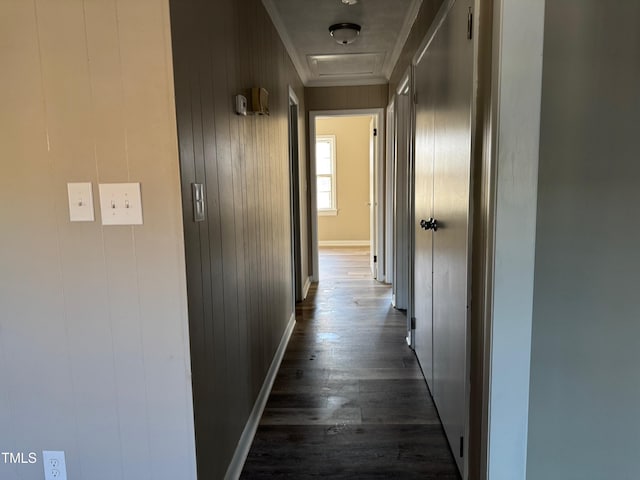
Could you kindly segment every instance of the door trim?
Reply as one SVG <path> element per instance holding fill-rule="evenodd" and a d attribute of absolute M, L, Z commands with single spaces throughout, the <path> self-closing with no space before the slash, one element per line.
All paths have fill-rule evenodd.
<path fill-rule="evenodd" d="M 435 37 L 436 34 L 446 19 L 449 12 L 457 0 L 446 0 L 440 7 L 432 23 L 424 37 L 413 58 L 411 65 L 415 67 L 421 61 L 429 46 Z"/>
<path fill-rule="evenodd" d="M 395 115 L 395 99 L 392 99 L 387 107 L 386 114 L 386 146 L 385 169 L 385 225 L 384 229 L 385 235 L 385 283 L 389 284 L 393 283 L 394 267 L 395 269 L 393 252 L 395 247 L 394 242 L 394 234 L 395 222 L 393 204 L 393 200 L 395 193 L 395 188 L 393 172 L 395 167 L 395 138 L 396 134 Z"/>
<path fill-rule="evenodd" d="M 394 93 L 394 113 L 393 117 L 394 129 L 392 166 L 393 170 L 393 203 L 391 207 L 393 212 L 393 244 L 394 252 L 393 285 L 392 290 L 394 294 L 393 303 L 395 308 L 406 309 L 407 316 L 406 337 L 407 344 L 413 349 L 415 345 L 415 337 L 412 321 L 414 315 L 413 294 L 414 239 L 413 217 L 415 208 L 414 193 L 415 105 L 413 99 L 413 67 L 411 64 L 405 71 Z M 399 157 L 399 151 L 403 152 L 403 157 Z M 400 164 L 404 166 L 403 171 L 399 169 Z M 400 200 L 399 196 L 404 190 L 404 194 Z M 400 185 L 407 186 L 401 189 Z"/>
<path fill-rule="evenodd" d="M 380 194 L 384 189 L 385 174 L 384 167 L 383 151 L 385 134 L 384 108 L 374 108 L 372 109 L 353 109 L 309 111 L 309 176 L 312 180 L 309 185 L 310 197 L 311 231 L 311 250 L 313 270 L 312 279 L 315 282 L 319 281 L 319 253 L 317 213 L 316 183 L 314 179 L 316 168 L 314 141 L 316 134 L 316 118 L 331 117 L 366 116 L 373 116 L 376 120 L 377 130 L 374 164 L 375 179 L 374 194 L 376 215 L 375 216 L 376 221 L 375 236 L 371 239 L 372 245 L 372 254 L 377 255 L 377 262 L 378 266 L 376 280 L 384 281 L 385 252 L 384 247 L 384 204 L 384 198 Z"/>
<path fill-rule="evenodd" d="M 407 306 L 407 335 L 406 340 L 411 349 L 415 349 L 415 325 L 412 320 L 415 316 L 414 295 L 415 240 L 415 226 L 414 222 L 415 212 L 415 119 L 416 112 L 415 108 L 414 65 L 412 64 L 407 69 L 396 94 L 400 95 L 404 89 L 408 89 L 409 105 L 407 124 L 407 134 L 409 141 L 407 142 L 408 186 L 408 222 L 407 241 L 408 239 L 407 251 L 409 258 L 407 274 L 408 303 Z"/>
<path fill-rule="evenodd" d="M 304 280 L 302 277 L 301 242 L 301 226 L 300 195 L 299 138 L 299 101 L 292 87 L 288 85 L 288 126 L 289 170 L 290 200 L 291 236 L 291 263 L 293 307 L 295 311 L 295 302 L 303 300 L 306 295 L 305 291 Z M 293 118 L 295 110 L 295 124 Z"/>

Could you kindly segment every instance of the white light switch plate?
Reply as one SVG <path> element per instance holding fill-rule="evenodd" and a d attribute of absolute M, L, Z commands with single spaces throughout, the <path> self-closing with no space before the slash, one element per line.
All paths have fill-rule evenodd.
<path fill-rule="evenodd" d="M 89 182 L 83 182 L 79 183 L 67 183 L 68 192 L 69 208 L 70 222 L 91 222 L 95 220 L 94 211 L 92 189 L 92 184 Z"/>
<path fill-rule="evenodd" d="M 67 480 L 67 475 L 65 457 L 64 451 L 43 451 L 42 456 L 45 480 Z"/>
<path fill-rule="evenodd" d="M 143 224 L 140 183 L 110 183 L 108 184 L 99 184 L 101 214 L 103 225 L 139 225 Z"/>

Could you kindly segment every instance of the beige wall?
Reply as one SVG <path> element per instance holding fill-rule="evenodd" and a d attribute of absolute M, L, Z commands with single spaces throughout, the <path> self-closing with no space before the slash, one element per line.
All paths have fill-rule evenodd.
<path fill-rule="evenodd" d="M 0 106 L 0 406 L 0 450 L 38 453 L 38 464 L 12 466 L 0 461 L 0 479 L 43 479 L 40 450 L 65 450 L 69 479 L 195 479 L 195 460 L 183 245 L 168 8 L 167 0 L 33 1 L 3 0 L 0 6 Z M 141 182 L 145 225 L 102 227 L 97 202 L 98 182 Z M 69 223 L 66 182 L 93 182 L 96 222 Z"/>
<path fill-rule="evenodd" d="M 336 135 L 336 200 L 338 211 L 337 216 L 318 216 L 318 242 L 329 241 L 368 241 L 370 237 L 369 191 L 370 159 L 369 147 L 370 137 L 370 116 L 317 118 L 316 135 Z"/>

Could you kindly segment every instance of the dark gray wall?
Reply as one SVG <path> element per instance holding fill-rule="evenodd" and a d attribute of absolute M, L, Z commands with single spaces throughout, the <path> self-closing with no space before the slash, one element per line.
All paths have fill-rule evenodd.
<path fill-rule="evenodd" d="M 309 111 L 320 110 L 335 110 L 358 109 L 384 108 L 387 106 L 388 86 L 385 84 L 381 85 L 350 86 L 328 87 L 307 87 L 304 89 L 305 93 L 305 103 Z"/>
<path fill-rule="evenodd" d="M 403 78 L 407 69 L 411 64 L 414 56 L 424 39 L 435 17 L 444 0 L 423 0 L 418 13 L 411 30 L 391 75 L 389 84 L 388 99 L 389 103 L 395 94 L 398 84 Z"/>
<path fill-rule="evenodd" d="M 640 373 L 640 308 L 638 304 L 640 261 L 640 229 L 638 222 L 640 163 L 640 29 L 640 3 L 630 1 L 568 0 L 546 2 L 538 208 L 528 451 L 528 479 L 636 479 L 640 471 Z"/>
<path fill-rule="evenodd" d="M 197 457 L 199 479 L 217 479 L 223 477 L 293 310 L 291 266 L 287 117 L 289 84 L 295 88 L 299 99 L 303 102 L 304 90 L 284 48 L 260 0 L 222 0 L 218 1 L 176 0 L 171 2 L 171 15 L 178 130 L 183 196 Z M 233 111 L 233 96 L 255 86 L 269 90 L 270 116 L 238 116 Z M 191 182 L 206 184 L 207 221 L 196 223 L 192 221 Z M 302 103 L 300 110 L 301 126 L 306 112 Z"/>

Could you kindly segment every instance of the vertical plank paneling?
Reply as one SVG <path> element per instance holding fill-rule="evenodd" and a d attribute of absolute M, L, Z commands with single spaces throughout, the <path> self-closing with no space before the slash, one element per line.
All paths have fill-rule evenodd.
<path fill-rule="evenodd" d="M 200 85 L 210 82 L 210 64 L 208 55 L 204 55 L 194 47 L 207 39 L 206 32 L 195 25 L 186 25 L 185 30 L 195 34 L 188 38 L 190 56 L 174 58 L 174 70 L 175 74 L 176 94 L 188 99 L 187 108 L 177 110 L 178 116 L 177 120 L 180 149 L 182 183 L 185 225 L 185 237 L 198 238 L 200 242 L 186 242 L 187 274 L 188 275 L 190 328 L 192 359 L 192 372 L 195 377 L 205 373 L 201 366 L 207 363 L 213 363 L 219 368 L 223 367 L 222 361 L 217 362 L 214 356 L 213 343 L 214 339 L 213 326 L 204 320 L 212 315 L 214 301 L 212 297 L 219 295 L 219 289 L 212 289 L 212 281 L 219 272 L 212 273 L 210 258 L 211 251 L 216 252 L 219 235 L 216 229 L 219 224 L 217 195 L 205 195 L 207 217 L 211 220 L 205 225 L 193 222 L 191 183 L 217 182 L 216 172 L 207 171 L 205 167 L 205 158 L 215 158 L 215 145 L 203 141 L 203 131 L 214 127 L 213 117 L 204 115 L 201 106 L 212 105 L 213 101 L 209 89 L 200 89 Z M 205 408 L 203 422 L 210 424 L 213 417 L 206 408 L 209 399 L 213 394 L 216 385 L 211 382 L 200 385 L 194 385 L 194 407 L 197 411 Z M 187 15 L 192 14 L 194 8 L 190 3 L 178 4 Z M 198 65 L 195 75 L 189 75 L 193 65 Z M 208 438 L 211 442 L 215 442 L 215 436 L 210 434 Z M 201 18 L 193 17 L 194 22 L 198 22 Z M 172 10 L 172 17 L 179 14 Z M 215 247 L 209 247 L 209 243 L 214 243 Z M 197 348 L 193 342 L 198 342 Z M 191 161 L 185 162 L 186 157 Z M 174 4 L 174 9 L 179 7 Z"/>
<path fill-rule="evenodd" d="M 150 474 L 150 455 L 149 430 L 145 422 L 146 415 L 144 404 L 147 393 L 145 386 L 137 380 L 144 377 L 144 358 L 140 352 L 134 353 L 142 343 L 142 329 L 139 322 L 131 322 L 127 317 L 128 312 L 134 312 L 138 318 L 138 289 L 136 274 L 129 266 L 135 263 L 135 250 L 131 244 L 131 232 L 126 229 L 103 229 L 104 249 L 104 259 L 107 280 L 108 306 L 112 334 L 116 342 L 124 346 L 130 354 L 125 357 L 114 356 L 117 410 L 132 420 L 118 424 L 123 448 L 133 456 L 145 460 L 136 463 L 122 462 L 122 476 L 143 478 Z M 86 27 L 87 53 L 90 59 L 89 70 L 91 81 L 91 101 L 96 175 L 99 182 L 117 182 L 122 180 L 123 173 L 128 173 L 127 141 L 125 136 L 122 67 L 120 58 L 117 7 L 115 0 L 104 2 L 87 2 L 84 7 Z"/>
<path fill-rule="evenodd" d="M 5 71 L 0 80 L 0 221 L 4 228 L 0 240 L 0 306 L 0 383 L 0 427 L 6 451 L 65 450 L 69 477 L 111 480 L 128 478 L 195 479 L 193 420 L 187 329 L 187 306 L 175 117 L 169 35 L 168 3 L 164 0 L 61 0 L 56 2 L 8 0 L 0 3 L 0 53 Z M 97 183 L 141 181 L 144 225 L 133 227 L 101 226 Z M 93 183 L 96 222 L 70 223 L 66 183 L 80 181 Z M 42 463 L 0 469 L 0 479 L 42 478 Z"/>
<path fill-rule="evenodd" d="M 380 85 L 356 86 L 328 87 L 305 87 L 305 106 L 308 111 L 319 110 L 367 109 L 370 108 L 386 108 L 388 101 L 388 84 Z"/>
<path fill-rule="evenodd" d="M 367 106 L 371 100 L 372 95 L 371 88 L 363 89 L 365 88 L 359 88 L 352 92 L 351 102 L 354 108 L 367 108 Z"/>
<path fill-rule="evenodd" d="M 245 138 L 250 138 L 250 124 L 238 116 L 234 115 L 237 131 L 241 165 L 242 171 L 240 177 L 241 184 L 240 188 L 244 207 L 241 213 L 242 218 L 243 240 L 241 254 L 244 266 L 244 282 L 243 297 L 240 301 L 241 313 L 238 335 L 240 370 L 244 375 L 239 377 L 241 392 L 239 401 L 243 418 L 251 411 L 253 405 L 251 400 L 256 397 L 253 385 L 259 381 L 254 378 L 251 367 L 252 358 L 251 353 L 251 320 L 257 312 L 254 305 L 255 299 L 255 267 L 250 260 L 255 258 L 255 237 L 251 234 L 255 218 L 255 203 L 252 197 L 253 181 L 253 150 L 250 142 L 241 142 Z M 250 66 L 246 59 L 236 55 L 236 70 L 238 77 L 235 85 L 244 85 L 249 84 Z M 245 21 L 244 16 L 247 12 L 240 8 L 240 4 L 233 2 L 233 20 L 236 29 L 240 29 Z M 246 35 L 240 35 L 236 37 L 238 52 L 249 52 L 251 43 Z M 237 89 L 232 85 L 230 95 L 237 94 Z"/>
<path fill-rule="evenodd" d="M 226 50 L 227 78 L 224 106 L 229 124 L 230 152 L 229 156 L 233 205 L 234 234 L 233 239 L 235 265 L 231 268 L 235 270 L 233 290 L 230 292 L 235 302 L 232 306 L 234 315 L 227 317 L 229 324 L 227 334 L 229 339 L 227 344 L 230 348 L 229 369 L 228 377 L 234 392 L 229 412 L 229 416 L 232 421 L 232 435 L 237 436 L 241 434 L 245 423 L 243 419 L 250 413 L 243 409 L 243 401 L 246 397 L 242 380 L 242 365 L 241 346 L 245 343 L 240 340 L 240 326 L 242 319 L 246 294 L 244 258 L 243 252 L 244 236 L 243 220 L 245 208 L 243 201 L 242 184 L 242 176 L 241 141 L 238 131 L 239 120 L 233 112 L 233 99 L 238 79 L 239 42 L 237 33 L 241 27 L 234 21 L 236 17 L 234 10 L 240 5 L 228 3 L 223 18 L 226 18 L 226 34 L 230 44 Z"/>
<path fill-rule="evenodd" d="M 183 190 L 203 171 L 208 210 L 207 220 L 199 224 L 199 231 L 192 226 L 190 196 L 183 194 L 188 277 L 194 398 L 199 477 L 222 478 L 235 449 L 289 319 L 293 312 L 289 204 L 288 114 L 288 84 L 302 92 L 302 85 L 262 4 L 255 0 L 209 2 L 203 0 L 175 1 L 171 3 L 177 110 Z M 269 91 L 270 116 L 237 116 L 233 109 L 234 96 L 240 93 L 248 95 L 250 87 L 263 87 Z M 304 120 L 304 105 L 300 105 L 300 123 Z"/>
<path fill-rule="evenodd" d="M 128 179 L 142 183 L 144 212 L 144 228 L 124 227 L 131 230 L 135 252 L 136 275 L 139 288 L 139 302 L 147 397 L 149 402 L 147 413 L 151 446 L 151 476 L 158 478 L 163 476 L 174 477 L 184 475 L 182 466 L 173 462 L 166 465 L 160 459 L 174 456 L 183 457 L 189 455 L 188 445 L 192 442 L 191 432 L 181 426 L 193 420 L 181 404 L 191 401 L 191 392 L 183 390 L 167 395 L 166 379 L 178 378 L 187 372 L 189 361 L 185 361 L 179 351 L 188 340 L 186 326 L 176 321 L 160 320 L 178 311 L 184 311 L 186 304 L 176 292 L 184 292 L 182 236 L 178 233 L 182 225 L 179 198 L 179 175 L 175 129 L 175 108 L 171 100 L 173 89 L 170 47 L 167 41 L 168 29 L 159 29 L 155 25 L 168 25 L 168 4 L 154 0 L 140 0 L 136 2 L 117 0 L 119 37 L 121 46 L 122 77 L 128 159 Z M 167 412 L 182 412 L 178 417 L 183 421 L 175 425 L 168 441 L 166 432 Z M 144 197 L 157 199 L 153 202 L 144 202 Z M 159 160 L 167 156 L 172 160 L 163 162 Z"/>
<path fill-rule="evenodd" d="M 233 333 L 237 320 L 237 261 L 235 247 L 235 221 L 231 151 L 232 150 L 229 119 L 231 100 L 228 96 L 228 69 L 232 68 L 228 63 L 232 57 L 229 26 L 229 6 L 228 1 L 207 5 L 208 10 L 204 16 L 201 12 L 203 24 L 209 19 L 212 23 L 210 44 L 204 43 L 202 47 L 212 46 L 212 66 L 213 81 L 210 86 L 203 84 L 200 88 L 211 88 L 213 96 L 213 115 L 215 119 L 215 141 L 216 157 L 215 164 L 207 164 L 207 168 L 217 168 L 217 184 L 206 183 L 207 194 L 217 194 L 220 204 L 220 253 L 211 253 L 211 261 L 221 266 L 219 277 L 214 279 L 214 287 L 222 293 L 222 303 L 213 305 L 213 315 L 215 335 L 214 352 L 217 362 L 223 365 L 224 370 L 217 368 L 217 378 L 212 379 L 217 390 L 215 408 L 219 405 L 224 413 L 214 412 L 219 418 L 218 424 L 223 428 L 214 434 L 222 436 L 217 446 L 214 466 L 216 473 L 214 478 L 218 478 L 224 471 L 219 459 L 232 455 L 234 444 L 227 440 L 234 437 L 235 404 L 237 400 L 237 384 L 232 372 L 234 368 L 236 343 Z M 205 136 L 212 135 L 207 130 Z"/>
<path fill-rule="evenodd" d="M 96 449 L 84 455 L 70 458 L 71 467 L 85 476 L 110 447 L 119 443 L 119 435 L 114 366 L 113 359 L 113 340 L 110 326 L 106 277 L 101 232 L 97 227 L 78 231 L 77 226 L 66 222 L 67 213 L 64 203 L 60 202 L 58 212 L 63 291 L 79 293 L 66 298 L 66 341 L 69 346 L 70 365 L 77 440 L 80 444 L 93 443 Z M 94 157 L 93 140 L 96 134 L 91 118 L 92 89 L 90 80 L 83 5 L 78 2 L 65 2 L 55 5 L 48 2 L 37 2 L 38 22 L 47 108 L 47 119 L 56 186 L 62 193 L 68 179 L 95 178 L 96 171 Z M 121 475 L 122 468 L 120 462 L 109 469 L 111 475 Z M 95 431 L 103 432 L 99 439 L 95 439 Z M 58 26 L 63 23 L 67 25 L 63 32 Z"/>
<path fill-rule="evenodd" d="M 50 180 L 55 170 L 49 152 L 45 97 L 36 9 L 33 2 L 3 2 L 0 23 L 2 39 L 0 46 L 4 69 L 0 81 L 0 149 L 2 156 L 0 163 L 0 214 L 3 232 L 0 238 L 0 301 L 2 308 L 0 319 L 0 380 L 3 386 L 0 390 L 0 423 L 3 439 L 11 439 L 15 445 L 43 445 L 57 432 L 60 445 L 77 446 L 75 432 L 61 428 L 63 421 L 75 422 L 73 399 L 67 393 L 72 387 L 65 327 L 65 305 L 61 279 L 59 246 L 56 235 L 59 205 L 56 184 Z M 0 476 L 13 480 L 25 473 L 23 467 L 0 465 Z M 25 183 L 39 195 L 23 195 Z M 42 407 L 42 398 L 47 398 L 48 409 Z M 44 360 L 33 352 L 42 352 Z M 28 219 L 29 229 L 24 224 L 24 218 Z"/>
<path fill-rule="evenodd" d="M 194 126 L 198 125 L 199 116 L 193 117 L 193 107 L 200 104 L 191 98 L 192 93 L 196 97 L 200 93 L 196 85 L 192 86 L 190 80 L 198 82 L 198 77 L 194 78 L 189 75 L 192 62 L 191 57 L 174 57 L 175 95 L 190 100 L 185 108 L 176 109 L 180 159 L 182 196 L 185 238 L 199 238 L 201 231 L 206 235 L 207 229 L 202 229 L 200 223 L 193 222 L 191 183 L 200 182 L 204 183 L 205 179 L 202 162 L 196 163 L 196 149 L 200 148 L 206 150 L 199 155 L 207 155 L 207 145 L 198 145 L 194 137 Z M 202 248 L 200 242 L 185 242 L 186 271 L 189 288 L 188 303 L 191 352 L 192 377 L 204 375 L 203 365 L 207 364 L 207 355 L 213 353 L 213 349 L 207 347 L 213 338 L 212 333 L 207 331 L 209 324 L 205 321 L 207 309 L 210 313 L 212 289 L 206 287 L 210 281 L 210 274 L 204 275 L 202 269 L 209 264 L 208 256 L 209 250 Z M 193 400 L 194 410 L 206 412 L 207 401 L 211 394 L 202 390 L 213 390 L 212 382 L 203 386 L 193 384 Z M 186 3 L 171 3 L 171 17 L 187 16 L 191 14 L 192 4 Z M 183 38 L 190 43 L 189 51 L 195 52 L 193 45 L 195 39 L 187 35 L 193 27 L 187 24 L 176 24 L 172 21 L 172 29 L 180 28 L 184 29 Z M 217 200 L 207 194 L 206 199 L 208 216 L 217 211 L 217 203 L 211 204 Z M 211 416 L 202 419 L 206 422 Z"/>
<path fill-rule="evenodd" d="M 247 304 L 249 297 L 247 286 L 248 277 L 247 273 L 246 236 L 246 162 L 244 153 L 245 149 L 242 132 L 245 122 L 230 109 L 230 128 L 232 143 L 233 184 L 235 212 L 236 253 L 238 278 L 236 291 L 237 299 L 238 318 L 233 335 L 236 343 L 234 360 L 231 364 L 234 368 L 231 374 L 236 384 L 237 396 L 234 402 L 234 417 L 237 418 L 236 431 L 240 434 L 245 425 L 243 420 L 250 413 L 251 409 L 249 390 L 246 383 L 247 361 L 246 337 L 247 333 Z M 227 98 L 232 102 L 242 78 L 242 64 L 244 59 L 239 55 L 242 35 L 233 35 L 233 45 L 232 54 L 228 61 L 233 65 L 228 71 L 228 79 Z M 239 4 L 234 2 L 229 5 L 228 22 L 230 26 L 230 32 L 237 32 L 241 30 L 242 26 Z"/>

